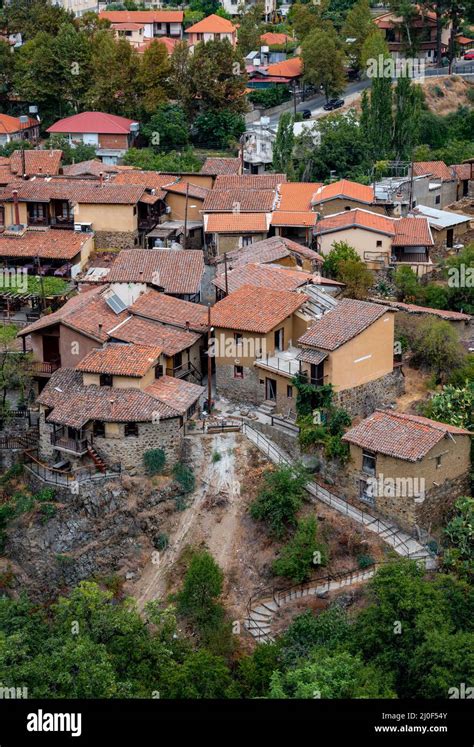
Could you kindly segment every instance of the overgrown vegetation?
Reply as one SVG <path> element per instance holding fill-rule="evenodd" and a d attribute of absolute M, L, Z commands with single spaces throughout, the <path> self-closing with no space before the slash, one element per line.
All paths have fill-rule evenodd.
<path fill-rule="evenodd" d="M 293 537 L 289 541 L 281 550 L 278 557 L 274 562 L 272 568 L 275 575 L 286 577 L 297 583 L 307 581 L 315 567 L 327 565 L 327 547 L 318 538 L 318 529 L 315 517 L 310 517 L 299 521 Z"/>
<path fill-rule="evenodd" d="M 263 522 L 271 535 L 277 538 L 282 538 L 290 530 L 296 526 L 296 516 L 305 496 L 305 487 L 308 481 L 308 475 L 305 469 L 300 465 L 287 466 L 285 465 L 266 471 L 263 476 L 263 481 L 256 498 L 249 508 L 252 518 Z"/>
<path fill-rule="evenodd" d="M 166 462 L 166 455 L 163 449 L 158 448 L 148 450 L 143 453 L 143 460 L 146 473 L 151 476 L 161 473 L 165 466 Z"/>

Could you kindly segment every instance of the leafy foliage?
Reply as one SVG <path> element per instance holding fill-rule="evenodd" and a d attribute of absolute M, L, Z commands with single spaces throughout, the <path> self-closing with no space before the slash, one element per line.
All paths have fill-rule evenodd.
<path fill-rule="evenodd" d="M 166 455 L 163 449 L 157 448 L 145 451 L 143 455 L 143 459 L 146 473 L 150 475 L 155 475 L 160 473 L 166 465 Z"/>
<path fill-rule="evenodd" d="M 445 567 L 449 570 L 453 570 L 460 576 L 472 581 L 474 578 L 474 499 L 469 497 L 460 497 L 454 505 L 455 513 L 445 528 L 444 534 L 451 546 L 445 550 L 443 561 Z"/>
<path fill-rule="evenodd" d="M 301 506 L 305 493 L 305 486 L 308 480 L 308 475 L 302 466 L 282 466 L 265 472 L 263 478 L 263 484 L 250 508 L 250 512 L 253 519 L 263 521 L 266 525 L 270 534 L 278 538 L 283 537 L 288 530 L 296 525 L 296 514 Z"/>
<path fill-rule="evenodd" d="M 327 564 L 327 548 L 317 540 L 317 524 L 315 517 L 299 520 L 294 536 L 282 549 L 278 558 L 273 562 L 273 574 L 286 577 L 298 583 L 307 580 L 315 566 L 315 557 L 318 566 Z"/>

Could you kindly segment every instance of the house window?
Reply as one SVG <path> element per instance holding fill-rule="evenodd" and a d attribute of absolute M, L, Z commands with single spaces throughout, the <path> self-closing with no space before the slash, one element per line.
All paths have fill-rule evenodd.
<path fill-rule="evenodd" d="M 373 494 L 373 490 L 369 490 L 368 484 L 366 480 L 360 480 L 359 487 L 359 498 L 361 501 L 373 506 L 375 505 L 375 498 Z"/>
<path fill-rule="evenodd" d="M 113 378 L 111 374 L 110 374 L 104 373 L 106 374 L 100 374 L 100 386 L 112 386 L 113 382 Z"/>
<path fill-rule="evenodd" d="M 138 436 L 138 424 L 135 422 L 128 422 L 130 423 L 125 423 L 124 434 L 126 437 L 131 436 Z"/>
<path fill-rule="evenodd" d="M 382 240 L 377 240 L 376 242 L 376 246 L 377 248 L 381 248 L 382 246 Z"/>
<path fill-rule="evenodd" d="M 243 379 L 244 377 L 243 366 L 238 365 L 234 365 L 234 378 L 237 379 Z"/>
<path fill-rule="evenodd" d="M 4 226 L 5 224 L 5 212 L 4 207 L 0 207 L 0 226 Z"/>
<path fill-rule="evenodd" d="M 287 385 L 287 398 L 293 398 L 293 388 L 291 385 Z"/>
<path fill-rule="evenodd" d="M 441 196 L 439 195 L 438 194 L 435 198 L 435 204 L 439 205 L 441 200 Z"/>
<path fill-rule="evenodd" d="M 250 236 L 243 236 L 242 239 L 242 246 L 247 246 L 251 244 L 252 244 L 252 237 Z"/>
<path fill-rule="evenodd" d="M 417 203 L 416 200 L 413 200 L 412 203 L 412 208 L 415 208 Z"/>
<path fill-rule="evenodd" d="M 157 365 L 155 368 L 155 379 L 158 379 L 162 377 L 163 375 L 162 365 Z"/>
<path fill-rule="evenodd" d="M 376 465 L 376 457 L 375 455 L 365 451 L 363 451 L 362 456 L 362 471 L 367 474 L 371 475 L 375 475 Z"/>
<path fill-rule="evenodd" d="M 436 469 L 441 467 L 442 457 L 441 455 L 440 455 L 435 458 Z"/>

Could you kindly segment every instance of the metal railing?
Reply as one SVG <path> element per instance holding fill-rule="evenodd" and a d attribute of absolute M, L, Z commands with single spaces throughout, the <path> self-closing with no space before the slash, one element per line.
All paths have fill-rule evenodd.
<path fill-rule="evenodd" d="M 24 454 L 24 467 L 42 481 L 51 484 L 64 487 L 71 488 L 73 484 L 78 484 L 89 481 L 98 481 L 106 479 L 121 479 L 122 471 L 121 463 L 107 469 L 105 473 L 97 471 L 94 467 L 80 467 L 73 471 L 69 471 L 52 467 L 46 464 L 33 455 L 31 450 L 26 450 Z"/>

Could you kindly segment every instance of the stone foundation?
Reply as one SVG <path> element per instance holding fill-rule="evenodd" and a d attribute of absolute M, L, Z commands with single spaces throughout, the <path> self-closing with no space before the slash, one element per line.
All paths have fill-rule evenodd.
<path fill-rule="evenodd" d="M 139 236 L 138 231 L 128 232 L 97 231 L 95 234 L 95 249 L 131 249 L 137 247 L 139 244 Z"/>
<path fill-rule="evenodd" d="M 394 402 L 405 390 L 404 376 L 400 368 L 396 368 L 390 373 L 380 378 L 362 385 L 335 393 L 334 402 L 337 406 L 347 410 L 352 417 L 359 416 L 365 417 L 371 414 L 376 409 Z"/>
<path fill-rule="evenodd" d="M 256 404 L 263 402 L 265 398 L 265 386 L 259 383 L 260 378 L 259 373 L 254 367 L 250 368 L 244 367 L 243 373 L 245 378 L 241 379 L 234 378 L 234 365 L 228 365 L 220 363 L 216 367 L 216 390 L 218 395 L 225 397 L 242 405 L 247 403 Z"/>

